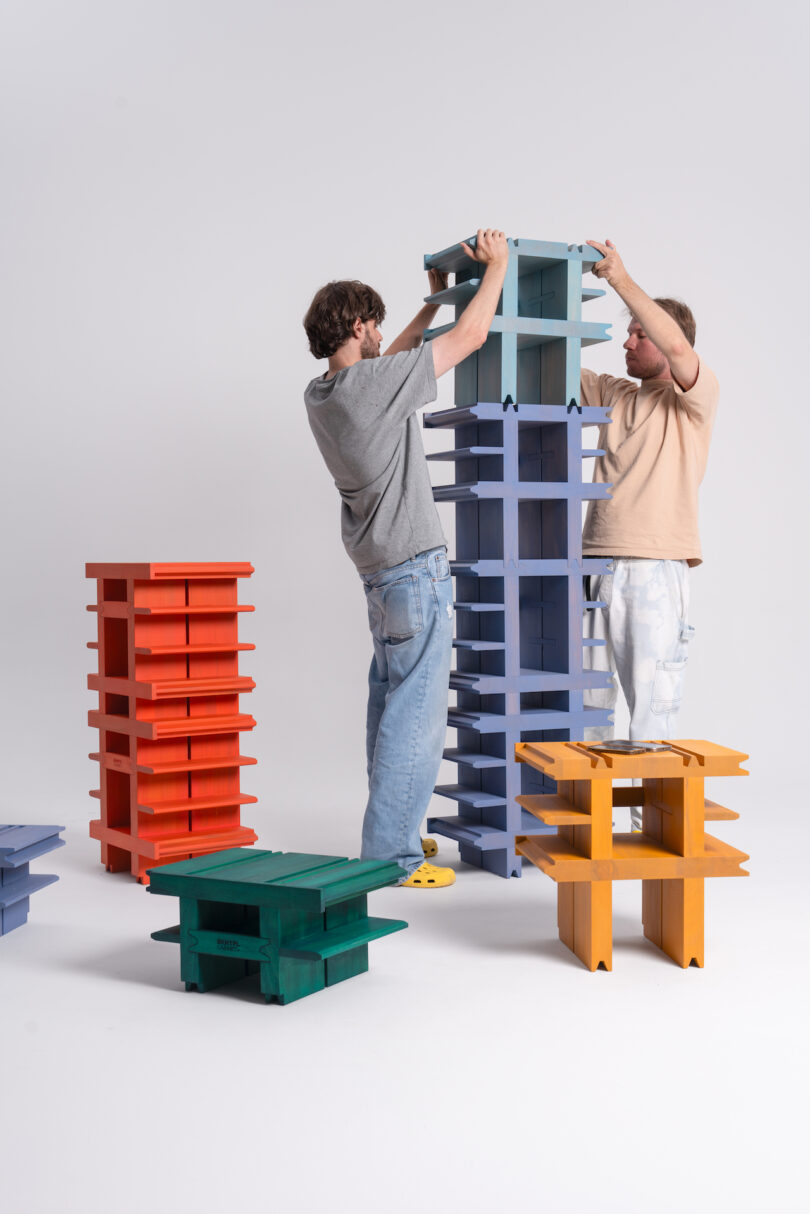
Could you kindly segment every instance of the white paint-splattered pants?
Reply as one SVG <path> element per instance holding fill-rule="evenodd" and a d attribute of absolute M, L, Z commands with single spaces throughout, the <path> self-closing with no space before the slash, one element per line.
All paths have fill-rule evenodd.
<path fill-rule="evenodd" d="M 585 691 L 585 705 L 613 710 L 618 696 L 617 677 L 630 710 L 630 740 L 666 739 L 674 736 L 681 700 L 689 642 L 694 629 L 688 624 L 689 570 L 686 561 L 627 558 L 613 558 L 612 572 L 591 578 L 589 600 L 605 604 L 585 611 L 585 638 L 607 642 L 602 646 L 586 646 L 584 656 L 586 668 L 615 671 L 612 687 Z M 588 728 L 585 741 L 605 741 L 613 736 L 612 726 Z M 633 809 L 630 816 L 634 827 L 642 825 L 640 811 Z"/>

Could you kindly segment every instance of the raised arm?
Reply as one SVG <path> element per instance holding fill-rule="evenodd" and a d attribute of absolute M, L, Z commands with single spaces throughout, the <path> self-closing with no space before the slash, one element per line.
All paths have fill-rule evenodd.
<path fill-rule="evenodd" d="M 597 277 L 606 279 L 621 298 L 647 335 L 668 362 L 673 378 L 684 391 L 688 391 L 696 382 L 699 369 L 699 358 L 676 321 L 634 282 L 626 270 L 617 250 L 609 239 L 605 244 L 589 239 L 588 244 L 603 254 L 603 259 L 594 266 L 593 272 Z"/>
<path fill-rule="evenodd" d="M 414 317 L 406 327 L 383 353 L 387 356 L 419 347 L 422 343 L 424 330 L 428 327 L 438 311 L 438 304 L 426 304 Z M 430 293 L 434 294 L 446 288 L 448 283 L 448 274 L 431 268 L 428 272 Z"/>
<path fill-rule="evenodd" d="M 503 232 L 492 229 L 478 229 L 475 250 L 465 243 L 461 245 L 468 257 L 486 266 L 482 281 L 475 295 L 465 309 L 453 329 L 432 341 L 435 374 L 439 378 L 484 344 L 499 300 L 507 268 L 509 255 L 507 241 Z"/>

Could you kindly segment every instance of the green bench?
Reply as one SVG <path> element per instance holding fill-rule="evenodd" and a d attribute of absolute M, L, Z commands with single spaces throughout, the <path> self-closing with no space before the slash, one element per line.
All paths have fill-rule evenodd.
<path fill-rule="evenodd" d="M 149 892 L 180 897 L 180 925 L 152 933 L 152 939 L 181 944 L 181 978 L 188 990 L 207 991 L 258 972 L 261 991 L 268 1002 L 287 1003 L 368 970 L 368 943 L 407 927 L 407 922 L 367 916 L 367 894 L 402 880 L 407 874 L 393 862 L 350 860 L 338 857 L 237 848 L 151 869 Z"/>

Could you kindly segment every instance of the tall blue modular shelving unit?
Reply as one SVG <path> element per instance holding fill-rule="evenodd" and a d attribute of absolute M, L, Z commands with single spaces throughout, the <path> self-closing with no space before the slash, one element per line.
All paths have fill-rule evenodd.
<path fill-rule="evenodd" d="M 456 551 L 450 566 L 456 580 L 456 659 L 449 686 L 458 700 L 449 710 L 448 725 L 457 731 L 457 744 L 443 755 L 458 767 L 458 783 L 436 786 L 435 793 L 457 803 L 456 815 L 428 819 L 428 831 L 458 841 L 461 859 L 504 877 L 521 875 L 521 860 L 514 848 L 515 837 L 548 831 L 516 802 L 519 795 L 553 791 L 555 784 L 513 757 L 519 741 L 563 741 L 582 737 L 586 726 L 607 724 L 609 712 L 583 707 L 583 690 L 606 685 L 611 676 L 583 669 L 583 610 L 596 606 L 583 601 L 583 576 L 606 571 L 607 559 L 582 559 L 582 501 L 609 495 L 607 486 L 583 482 L 582 459 L 599 453 L 582 447 L 582 425 L 607 421 L 608 409 L 580 406 L 580 347 L 609 339 L 608 325 L 581 321 L 582 303 L 605 292 L 583 286 L 583 276 L 602 256 L 590 247 L 519 239 L 509 242 L 510 256 L 501 301 L 484 346 L 455 369 L 455 408 L 427 414 L 424 426 L 454 431 L 454 450 L 428 455 L 428 460 L 455 462 L 455 483 L 434 488 L 435 501 L 455 503 Z M 425 257 L 425 266 L 455 273 L 455 285 L 431 297 L 432 302 L 453 304 L 457 320 L 479 286 L 481 268 L 458 245 Z M 453 327 L 449 325 L 426 332 L 427 341 Z"/>

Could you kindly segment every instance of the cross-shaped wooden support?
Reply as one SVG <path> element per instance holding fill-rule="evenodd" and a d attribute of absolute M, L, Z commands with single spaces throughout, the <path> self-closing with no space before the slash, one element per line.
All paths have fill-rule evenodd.
<path fill-rule="evenodd" d="M 705 741 L 667 741 L 668 750 L 634 755 L 598 753 L 583 743 L 521 743 L 516 746 L 516 760 L 532 766 L 557 782 L 557 794 L 517 797 L 518 803 L 548 826 L 557 826 L 557 835 L 523 836 L 516 840 L 516 850 L 558 882 L 558 925 L 560 938 L 591 970 L 612 968 L 612 880 L 642 879 L 642 916 L 644 935 L 681 966 L 704 966 L 704 881 L 705 877 L 749 875 L 739 866 L 750 857 L 704 832 L 705 821 L 736 819 L 739 815 L 704 798 L 704 779 L 708 776 L 748 774 L 739 764 L 749 756 Z M 629 834 L 612 834 L 612 813 L 616 805 L 642 806 L 642 832 Z M 641 787 L 612 787 L 616 779 L 641 779 Z"/>

